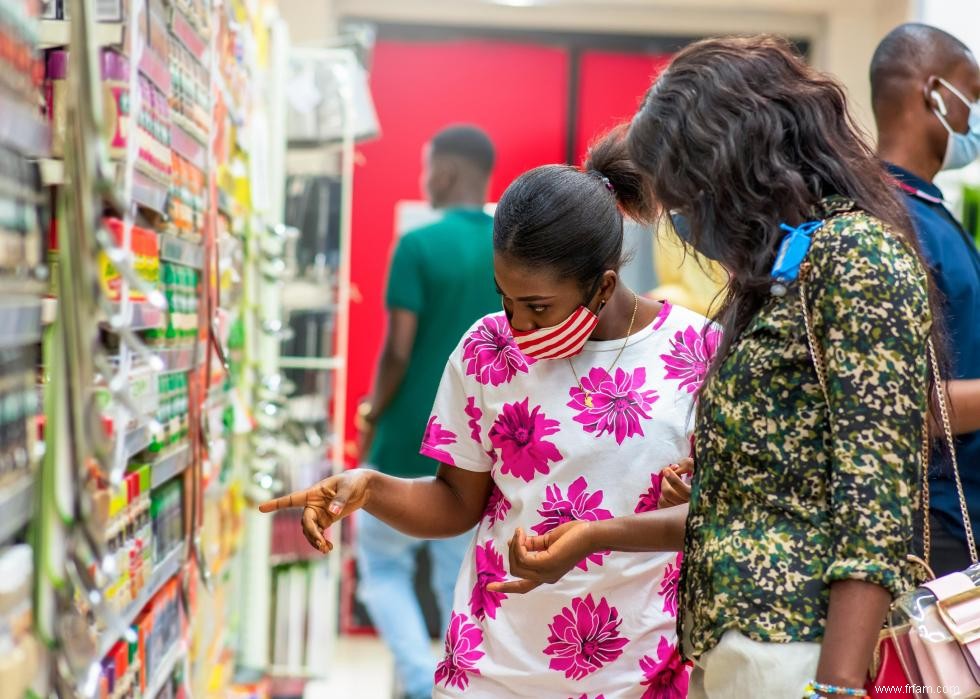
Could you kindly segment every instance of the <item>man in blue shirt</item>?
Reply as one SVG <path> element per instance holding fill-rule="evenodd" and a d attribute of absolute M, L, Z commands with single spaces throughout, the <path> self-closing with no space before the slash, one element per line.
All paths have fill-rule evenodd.
<path fill-rule="evenodd" d="M 905 24 L 891 31 L 878 46 L 871 64 L 872 101 L 879 135 L 878 151 L 905 197 L 925 255 L 942 298 L 943 319 L 947 333 L 950 364 L 947 387 L 950 400 L 956 453 L 972 523 L 980 527 L 980 256 L 973 241 L 946 207 L 942 191 L 931 182 L 940 170 L 964 167 L 980 156 L 980 69 L 974 56 L 962 42 L 944 31 L 923 24 Z M 931 564 L 938 576 L 969 567 L 970 557 L 956 489 L 948 459 L 936 450 L 930 474 L 932 539 Z"/>

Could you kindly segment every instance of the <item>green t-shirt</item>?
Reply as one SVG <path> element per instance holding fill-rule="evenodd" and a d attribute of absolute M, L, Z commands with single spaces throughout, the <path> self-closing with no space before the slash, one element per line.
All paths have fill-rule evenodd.
<path fill-rule="evenodd" d="M 418 316 L 417 332 L 405 378 L 391 403 L 379 418 L 373 443 L 367 462 L 388 474 L 405 477 L 433 475 L 438 464 L 418 453 L 446 361 L 466 330 L 482 316 L 501 310 L 501 303 L 493 284 L 492 217 L 476 209 L 448 209 L 438 222 L 414 230 L 404 235 L 398 243 L 391 263 L 386 298 L 387 309 L 407 309 Z"/>

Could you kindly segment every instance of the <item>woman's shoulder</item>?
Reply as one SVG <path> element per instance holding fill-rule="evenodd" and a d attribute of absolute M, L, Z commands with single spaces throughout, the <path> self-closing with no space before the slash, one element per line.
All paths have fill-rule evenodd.
<path fill-rule="evenodd" d="M 709 331 L 720 331 L 719 326 L 708 318 L 695 311 L 680 305 L 675 304 L 663 299 L 661 309 L 653 324 L 654 331 L 661 330 L 667 332 L 684 332 L 692 328 L 700 334 Z"/>
<path fill-rule="evenodd" d="M 853 208 L 830 216 L 814 236 L 810 255 L 812 260 L 816 262 L 835 256 L 845 256 L 862 255 L 872 258 L 887 257 L 898 257 L 917 261 L 917 256 L 909 241 L 905 240 L 902 233 L 869 212 L 857 208 Z"/>
<path fill-rule="evenodd" d="M 905 239 L 902 233 L 872 214 L 859 209 L 853 209 L 828 218 L 823 227 L 815 233 L 808 258 L 817 276 L 831 274 L 835 277 L 881 275 L 892 278 L 896 275 L 925 278 L 925 270 L 911 242 Z"/>

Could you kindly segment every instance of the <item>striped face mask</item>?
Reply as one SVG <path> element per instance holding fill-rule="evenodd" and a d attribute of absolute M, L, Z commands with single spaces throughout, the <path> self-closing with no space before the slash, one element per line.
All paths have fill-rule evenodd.
<path fill-rule="evenodd" d="M 599 316 L 584 306 L 580 306 L 567 319 L 558 325 L 524 332 L 511 329 L 516 344 L 524 355 L 536 359 L 560 359 L 572 357 L 580 353 L 599 322 Z"/>

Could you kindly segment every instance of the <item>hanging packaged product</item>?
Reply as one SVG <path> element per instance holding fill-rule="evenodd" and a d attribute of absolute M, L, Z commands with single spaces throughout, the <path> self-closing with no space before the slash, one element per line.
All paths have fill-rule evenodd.
<path fill-rule="evenodd" d="M 102 133 L 111 158 L 120 159 L 125 156 L 130 121 L 129 62 L 126 56 L 105 47 L 100 54 L 100 73 L 102 81 L 103 107 L 103 122 Z M 45 103 L 51 129 L 51 152 L 54 157 L 63 157 L 67 120 L 67 79 L 70 53 L 63 49 L 47 51 L 46 70 L 44 85 Z"/>
<path fill-rule="evenodd" d="M 154 231 L 133 225 L 131 229 L 129 250 L 134 256 L 133 269 L 146 282 L 155 288 L 159 282 L 159 237 Z M 109 300 L 120 301 L 122 277 L 105 252 L 101 252 L 99 258 L 100 283 Z M 124 224 L 120 219 L 111 218 L 105 219 L 104 224 L 117 246 L 123 247 Z M 137 290 L 131 288 L 128 295 L 131 300 L 145 300 Z"/>
<path fill-rule="evenodd" d="M 103 131 L 111 158 L 125 158 L 130 113 L 129 104 L 129 59 L 113 50 L 103 49 L 101 56 L 101 68 L 104 103 L 104 120 Z"/>

